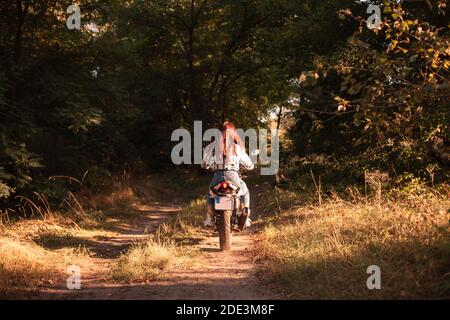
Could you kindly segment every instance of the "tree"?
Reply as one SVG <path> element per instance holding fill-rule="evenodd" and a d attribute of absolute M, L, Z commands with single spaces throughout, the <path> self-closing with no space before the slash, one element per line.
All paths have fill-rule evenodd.
<path fill-rule="evenodd" d="M 380 167 L 393 173 L 410 172 L 425 176 L 427 166 L 438 161 L 443 167 L 441 172 L 445 175 L 445 167 L 448 163 L 443 154 L 437 159 L 430 148 L 448 141 L 449 105 L 448 107 L 449 65 L 449 36 L 448 28 L 437 28 L 424 19 L 424 14 L 413 9 L 404 9 L 401 4 L 385 1 L 383 5 L 384 15 L 380 29 L 368 30 L 365 26 L 365 19 L 355 15 L 349 9 L 338 12 L 343 19 L 349 18 L 359 24 L 358 31 L 348 39 L 347 44 L 337 52 L 324 59 L 317 60 L 315 71 L 302 73 L 301 81 L 311 92 L 315 91 L 326 97 L 323 104 L 318 104 L 318 100 L 306 94 L 303 95 L 309 104 L 314 104 L 318 112 L 314 113 L 316 117 L 309 126 L 318 129 L 316 135 L 324 135 L 330 138 L 330 132 L 335 131 L 334 141 L 340 148 L 331 146 L 327 151 L 341 156 L 350 155 L 361 160 L 360 173 L 367 167 Z M 435 7 L 442 12 L 443 2 L 438 0 Z M 297 123 L 297 129 L 303 122 L 302 115 Z"/>

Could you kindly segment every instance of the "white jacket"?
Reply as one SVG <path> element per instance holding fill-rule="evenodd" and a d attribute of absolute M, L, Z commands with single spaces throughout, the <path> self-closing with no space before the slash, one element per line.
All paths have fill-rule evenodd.
<path fill-rule="evenodd" d="M 236 154 L 228 155 L 225 157 L 220 154 L 218 144 L 213 142 L 203 149 L 203 155 L 202 168 L 209 170 L 210 168 L 214 171 L 221 170 L 228 170 L 239 171 L 240 165 L 241 165 L 247 170 L 252 170 L 254 166 L 251 160 L 244 150 L 239 144 L 235 144 Z"/>

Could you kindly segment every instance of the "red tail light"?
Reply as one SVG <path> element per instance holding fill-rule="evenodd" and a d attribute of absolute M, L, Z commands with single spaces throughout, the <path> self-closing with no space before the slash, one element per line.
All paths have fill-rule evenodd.
<path fill-rule="evenodd" d="M 219 187 L 221 189 L 228 189 L 229 185 L 227 182 L 222 182 Z"/>

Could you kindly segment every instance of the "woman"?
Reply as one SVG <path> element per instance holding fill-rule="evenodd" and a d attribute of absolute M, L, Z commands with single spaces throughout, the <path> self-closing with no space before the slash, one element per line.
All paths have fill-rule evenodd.
<path fill-rule="evenodd" d="M 244 181 L 239 176 L 240 164 L 247 170 L 252 170 L 254 166 L 251 160 L 245 151 L 245 148 L 236 130 L 236 127 L 230 122 L 226 121 L 223 125 L 221 139 L 218 141 L 209 145 L 204 149 L 204 153 L 202 167 L 206 169 L 212 169 L 214 173 L 212 180 L 210 184 L 210 188 L 226 180 L 231 182 L 240 188 L 242 193 L 241 202 L 245 213 L 250 216 L 250 195 L 247 187 Z M 206 197 L 207 203 L 207 212 L 206 219 L 204 223 L 205 226 L 214 226 L 213 216 L 214 212 L 214 200 L 208 192 Z M 246 226 L 249 226 L 250 220 L 248 218 Z M 220 155 L 214 154 L 217 149 Z"/>

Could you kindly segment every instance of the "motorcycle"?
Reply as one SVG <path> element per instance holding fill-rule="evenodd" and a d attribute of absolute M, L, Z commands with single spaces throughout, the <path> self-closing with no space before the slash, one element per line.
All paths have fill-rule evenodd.
<path fill-rule="evenodd" d="M 219 234 L 220 250 L 226 251 L 231 249 L 231 231 L 241 231 L 244 229 L 248 216 L 248 215 L 241 206 L 240 198 L 242 194 L 241 189 L 230 181 L 223 181 L 215 185 L 210 188 L 210 195 L 214 200 L 214 221 Z"/>

